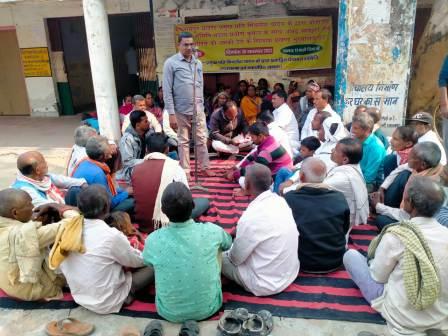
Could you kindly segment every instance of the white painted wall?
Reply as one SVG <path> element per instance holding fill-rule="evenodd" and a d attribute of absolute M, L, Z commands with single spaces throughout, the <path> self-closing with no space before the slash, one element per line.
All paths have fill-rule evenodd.
<path fill-rule="evenodd" d="M 56 0 L 40 1 L 29 0 L 21 2 L 4 4 L 0 5 L 0 28 L 10 26 L 15 26 L 20 49 L 21 48 L 42 47 L 49 47 L 48 37 L 46 29 L 45 18 L 70 17 L 83 16 L 82 5 L 81 0 L 72 0 L 60 1 Z M 55 71 L 53 71 L 53 77 L 37 78 L 27 78 L 25 79 L 32 116 L 58 116 L 57 103 L 57 99 Z M 143 12 L 150 12 L 149 0 L 106 0 L 107 10 L 108 14 L 113 14 Z"/>

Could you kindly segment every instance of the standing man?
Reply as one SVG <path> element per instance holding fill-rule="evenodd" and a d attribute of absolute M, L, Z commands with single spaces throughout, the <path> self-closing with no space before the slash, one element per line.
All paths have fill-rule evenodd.
<path fill-rule="evenodd" d="M 179 53 L 174 55 L 167 59 L 164 65 L 163 76 L 163 92 L 165 107 L 169 114 L 170 127 L 177 130 L 179 145 L 180 164 L 187 174 L 187 178 L 190 179 L 190 159 L 189 154 L 190 138 L 190 134 L 192 127 L 194 104 L 197 112 L 196 131 L 197 133 L 192 136 L 196 136 L 197 156 L 196 160 L 198 161 L 200 174 L 206 176 L 212 176 L 209 170 L 209 160 L 207 146 L 207 141 L 206 118 L 204 113 L 203 84 L 203 78 L 202 65 L 201 61 L 196 58 L 193 51 L 194 47 L 193 34 L 186 32 L 179 33 L 178 42 Z"/>
<path fill-rule="evenodd" d="M 448 55 L 446 56 L 439 74 L 439 80 L 438 80 L 440 100 L 440 112 L 443 119 L 443 135 L 444 145 L 445 149 L 448 148 L 448 96 L 447 92 L 448 82 Z"/>

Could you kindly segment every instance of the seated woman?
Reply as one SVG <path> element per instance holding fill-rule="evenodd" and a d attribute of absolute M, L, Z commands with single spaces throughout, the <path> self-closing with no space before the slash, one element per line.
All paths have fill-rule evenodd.
<path fill-rule="evenodd" d="M 222 295 L 220 271 L 220 266 L 218 260 L 218 253 L 229 249 L 232 242 L 230 235 L 217 225 L 209 223 L 197 223 L 191 217 L 194 204 L 191 193 L 182 182 L 173 182 L 167 186 L 162 195 L 162 211 L 169 218 L 170 224 L 150 234 L 147 239 L 143 253 L 144 264 L 153 266 L 155 272 L 156 304 L 158 314 L 169 321 L 174 322 L 183 322 L 189 320 L 203 320 L 214 314 L 222 306 Z"/>
<path fill-rule="evenodd" d="M 256 87 L 253 85 L 248 85 L 247 95 L 242 98 L 240 107 L 243 113 L 245 119 L 248 125 L 252 125 L 256 121 L 257 115 L 260 111 L 262 102 L 262 100 L 256 93 Z"/>
<path fill-rule="evenodd" d="M 408 162 L 408 157 L 411 150 L 413 146 L 417 143 L 418 139 L 418 135 L 412 127 L 406 126 L 400 126 L 394 130 L 390 143 L 393 152 L 385 157 L 384 162 L 384 175 L 386 179 L 389 176 L 391 172 L 399 166 L 404 164 Z"/>

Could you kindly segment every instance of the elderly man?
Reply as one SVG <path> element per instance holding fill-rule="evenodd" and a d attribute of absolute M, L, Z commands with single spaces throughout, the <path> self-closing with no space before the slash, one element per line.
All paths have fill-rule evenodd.
<path fill-rule="evenodd" d="M 128 127 L 120 140 L 119 146 L 122 162 L 122 169 L 117 172 L 117 179 L 125 181 L 129 183 L 131 178 L 132 170 L 137 164 L 141 163 L 145 154 L 145 136 L 149 130 L 150 126 L 147 116 L 145 112 L 136 110 L 130 113 L 130 119 L 131 125 Z"/>
<path fill-rule="evenodd" d="M 23 300 L 29 301 L 62 297 L 62 288 L 64 281 L 51 271 L 44 259 L 48 253 L 48 247 L 54 243 L 58 229 L 63 222 L 44 225 L 37 221 L 31 221 L 33 212 L 32 198 L 25 191 L 16 189 L 5 189 L 0 192 L 0 289 L 10 296 Z M 71 211 L 68 207 L 53 203 L 40 206 L 38 210 L 42 216 L 48 211 L 54 210 L 68 217 Z"/>
<path fill-rule="evenodd" d="M 315 108 L 311 110 L 308 114 L 305 122 L 302 129 L 301 134 L 301 139 L 311 136 L 317 136 L 317 132 L 312 129 L 312 122 L 316 113 L 321 112 L 328 112 L 334 117 L 341 121 L 340 117 L 332 108 L 330 104 L 332 97 L 331 92 L 326 89 L 322 89 L 314 94 L 314 98 L 313 100 Z"/>
<path fill-rule="evenodd" d="M 443 165 L 447 165 L 447 159 L 445 149 L 442 144 L 439 137 L 433 130 L 433 118 L 431 114 L 426 112 L 418 112 L 411 118 L 407 120 L 410 121 L 410 126 L 414 128 L 418 135 L 418 142 L 432 142 L 436 144 L 439 148 L 441 152 L 441 159 L 440 163 Z"/>
<path fill-rule="evenodd" d="M 304 96 L 300 98 L 298 106 L 298 110 L 299 120 L 298 119 L 299 131 L 301 132 L 305 122 L 309 113 L 314 107 L 314 96 L 317 91 L 321 90 L 318 84 L 312 80 L 307 84 L 305 94 Z M 301 139 L 304 137 L 300 137 Z"/>
<path fill-rule="evenodd" d="M 239 111 L 235 101 L 229 101 L 225 103 L 223 107 L 216 110 L 212 113 L 210 120 L 210 138 L 212 142 L 211 144 L 214 150 L 220 153 L 238 154 L 240 149 L 247 148 L 251 145 L 251 142 L 248 143 L 244 138 L 247 132 L 247 124 L 241 111 Z"/>
<path fill-rule="evenodd" d="M 367 187 L 368 193 L 376 191 L 383 179 L 383 163 L 386 152 L 384 146 L 378 138 L 372 133 L 374 125 L 374 121 L 365 111 L 353 117 L 351 131 L 355 138 L 362 142 L 363 148 L 363 155 L 360 164 L 365 180 Z"/>
<path fill-rule="evenodd" d="M 128 304 L 132 302 L 134 293 L 152 282 L 154 278 L 153 268 L 144 267 L 143 261 L 140 251 L 131 246 L 126 236 L 121 232 L 108 226 L 103 220 L 109 212 L 109 195 L 101 185 L 94 185 L 82 190 L 78 196 L 78 207 L 84 217 L 82 232 L 83 244 L 85 248 L 85 253 L 72 252 L 60 263 L 60 268 L 66 279 L 75 302 L 89 310 L 99 314 L 106 314 L 119 312 L 123 304 Z M 133 273 L 124 271 L 124 267 L 140 269 Z"/>
<path fill-rule="evenodd" d="M 36 151 L 29 151 L 18 156 L 17 165 L 18 170 L 16 180 L 10 187 L 23 190 L 31 196 L 33 206 L 36 207 L 43 204 L 52 203 L 65 204 L 64 195 L 61 189 L 65 189 L 69 190 L 66 197 L 70 198 L 71 193 L 70 188 L 87 186 L 85 178 L 73 178 L 61 175 L 53 174 L 49 174 L 47 162 L 41 153 Z"/>
<path fill-rule="evenodd" d="M 72 176 L 85 179 L 89 185 L 96 184 L 102 185 L 107 191 L 111 199 L 111 209 L 114 211 L 124 211 L 132 213 L 134 208 L 134 199 L 129 196 L 132 195 L 132 188 L 130 187 L 124 190 L 116 186 L 116 182 L 113 178 L 109 168 L 105 162 L 111 157 L 111 150 L 108 144 L 107 138 L 100 136 L 96 136 L 88 139 L 86 146 L 86 152 L 89 157 L 80 163 Z"/>
<path fill-rule="evenodd" d="M 213 174 L 209 169 L 209 161 L 207 145 L 207 132 L 206 119 L 204 111 L 203 85 L 204 81 L 203 78 L 202 63 L 193 53 L 194 47 L 193 34 L 186 32 L 181 32 L 178 38 L 178 45 L 179 53 L 172 56 L 165 61 L 163 72 L 163 92 L 165 107 L 169 114 L 170 125 L 173 129 L 177 129 L 178 135 L 180 164 L 187 174 L 187 178 L 190 179 L 190 135 L 192 130 L 193 112 L 196 111 L 197 124 L 196 131 L 192 136 L 196 138 L 197 153 L 198 157 L 194 159 L 199 163 L 201 175 L 212 176 Z"/>
<path fill-rule="evenodd" d="M 303 162 L 300 172 L 300 180 L 302 184 L 294 191 L 285 193 L 285 199 L 292 211 L 300 235 L 298 254 L 302 271 L 314 273 L 324 273 L 332 271 L 342 266 L 342 260 L 346 247 L 346 235 L 350 226 L 350 209 L 344 196 L 341 192 L 334 190 L 328 185 L 323 183 L 326 176 L 326 164 L 319 159 L 311 157 Z"/>
<path fill-rule="evenodd" d="M 150 129 L 154 132 L 162 132 L 162 128 L 159 122 L 153 113 L 147 111 L 146 101 L 144 97 L 140 95 L 136 95 L 132 97 L 133 111 L 137 110 L 145 112 L 147 116 L 150 125 Z M 130 125 L 131 124 L 130 119 L 130 114 L 129 112 L 124 118 L 121 130 L 123 134 L 127 131 L 126 130 Z"/>
<path fill-rule="evenodd" d="M 381 229 L 386 225 L 397 221 L 409 219 L 409 214 L 404 211 L 400 206 L 402 202 L 403 193 L 406 185 L 412 176 L 426 176 L 431 178 L 437 182 L 439 181 L 440 175 L 443 171 L 443 167 L 440 163 L 441 153 L 437 145 L 431 142 L 423 142 L 415 145 L 410 152 L 408 159 L 408 163 L 400 166 L 395 170 L 391 174 L 383 183 L 378 193 L 372 196 L 372 204 L 378 215 L 376 219 L 377 226 Z"/>
<path fill-rule="evenodd" d="M 359 164 L 363 155 L 363 150 L 361 142 L 355 139 L 350 138 L 346 138 L 339 141 L 332 152 L 331 157 L 332 161 L 338 165 L 329 171 L 324 183 L 337 190 L 343 193 L 350 208 L 350 227 L 361 224 L 366 224 L 369 214 L 369 204 L 368 195 L 363 175 Z"/>
<path fill-rule="evenodd" d="M 360 289 L 365 299 L 383 316 L 387 323 L 389 334 L 394 335 L 426 335 L 426 330 L 431 329 L 448 330 L 448 259 L 446 255 L 448 236 L 448 228 L 442 226 L 433 218 L 444 202 L 444 192 L 438 184 L 426 177 L 417 176 L 407 185 L 404 195 L 404 208 L 410 215 L 411 219 L 395 225 L 388 226 L 370 245 L 368 255 L 369 261 L 356 250 L 348 250 L 344 256 L 344 264 L 352 279 Z"/>
<path fill-rule="evenodd" d="M 280 293 L 294 281 L 298 275 L 300 264 L 297 256 L 298 240 L 299 235 L 290 209 L 283 198 L 269 190 L 272 182 L 271 171 L 265 166 L 256 164 L 248 168 L 245 183 L 245 188 L 250 195 L 255 197 L 241 217 L 237 226 L 236 237 L 229 252 L 223 255 L 222 273 L 227 278 L 234 281 L 248 291 L 257 296 L 265 296 Z"/>
<path fill-rule="evenodd" d="M 164 190 L 162 198 L 162 210 L 169 219 L 170 224 L 150 234 L 147 239 L 143 253 L 144 263 L 153 267 L 156 275 L 156 305 L 158 314 L 172 322 L 183 322 L 189 320 L 203 320 L 213 315 L 222 306 L 222 295 L 220 269 L 218 254 L 222 251 L 228 250 L 231 245 L 231 237 L 219 226 L 209 223 L 197 223 L 190 217 L 194 206 L 192 194 L 182 182 L 173 182 Z"/>
<path fill-rule="evenodd" d="M 181 182 L 189 188 L 185 171 L 180 167 L 179 162 L 168 157 L 168 145 L 166 136 L 159 133 L 155 133 L 146 138 L 147 154 L 142 163 L 136 166 L 132 174 L 132 185 L 135 202 L 135 217 L 139 225 L 139 230 L 145 232 L 151 232 L 160 227 L 165 226 L 169 223 L 167 216 L 161 211 L 161 196 L 168 185 L 172 182 Z M 206 212 L 209 207 L 209 202 L 207 198 L 194 198 L 195 207 L 192 211 L 192 218 L 194 219 Z"/>
<path fill-rule="evenodd" d="M 300 142 L 298 124 L 294 114 L 286 102 L 287 96 L 286 92 L 279 90 L 272 93 L 272 104 L 275 109 L 273 113 L 277 125 L 281 128 L 287 133 L 289 141 L 290 146 L 294 157 L 298 155 Z"/>
<path fill-rule="evenodd" d="M 98 135 L 95 129 L 86 125 L 78 126 L 75 131 L 74 138 L 75 144 L 73 145 L 71 154 L 68 162 L 67 171 L 67 176 L 71 176 L 74 169 L 80 161 L 87 157 L 86 151 L 85 150 L 85 146 L 88 139 L 93 136 Z"/>

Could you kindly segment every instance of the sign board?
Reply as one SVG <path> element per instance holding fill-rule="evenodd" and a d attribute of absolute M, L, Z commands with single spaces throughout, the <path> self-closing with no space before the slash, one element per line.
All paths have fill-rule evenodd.
<path fill-rule="evenodd" d="M 203 64 L 203 72 L 232 72 L 270 70 L 291 70 L 332 68 L 332 17 L 288 17 L 282 18 L 243 20 L 234 20 L 204 23 L 184 24 L 178 24 L 175 28 L 175 44 L 179 33 L 184 31 L 193 33 L 195 43 L 198 49 L 198 55 Z"/>
<path fill-rule="evenodd" d="M 21 56 L 24 72 L 25 77 L 52 77 L 48 48 L 44 47 L 38 47 L 36 48 L 27 48 L 21 49 Z"/>

